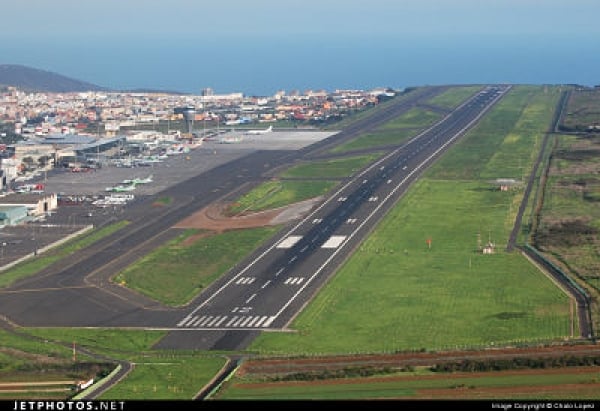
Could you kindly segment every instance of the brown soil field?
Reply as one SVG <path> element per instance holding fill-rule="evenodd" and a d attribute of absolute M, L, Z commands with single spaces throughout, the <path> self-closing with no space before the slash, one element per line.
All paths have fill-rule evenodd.
<path fill-rule="evenodd" d="M 384 399 L 435 400 L 463 400 L 551 398 L 560 399 L 584 398 L 589 399 L 600 399 L 600 378 L 574 383 L 525 386 L 521 385 L 494 387 L 480 387 L 460 383 L 464 379 L 499 377 L 545 376 L 553 374 L 579 374 L 600 373 L 600 367 L 593 366 L 511 370 L 480 372 L 464 372 L 442 373 L 431 375 L 396 375 L 360 378 L 336 378 L 307 381 L 288 381 L 245 383 L 236 383 L 236 387 L 249 389 L 278 388 L 289 386 L 346 385 L 366 383 L 382 383 L 425 380 L 449 380 L 456 381 L 453 387 L 445 388 L 417 389 L 412 396 L 386 397 Z M 282 375 L 293 372 L 330 371 L 338 368 L 366 366 L 389 366 L 393 367 L 416 366 L 424 366 L 465 359 L 503 359 L 519 357 L 545 357 L 600 355 L 600 347 L 593 345 L 508 349 L 436 353 L 413 353 L 390 355 L 378 355 L 276 360 L 247 360 L 238 371 L 238 375 L 252 374 L 256 377 Z"/>
<path fill-rule="evenodd" d="M 584 356 L 600 356 L 600 345 L 592 344 L 577 345 L 519 348 L 508 348 L 488 349 L 477 351 L 420 352 L 382 355 L 358 355 L 304 358 L 254 359 L 249 359 L 245 361 L 238 371 L 239 375 L 249 374 L 272 375 L 282 375 L 300 372 L 316 372 L 326 370 L 334 370 L 349 367 L 394 367 L 399 368 L 411 366 L 428 366 L 465 360 L 483 360 L 523 358 L 554 358 L 570 355 L 579 357 Z"/>

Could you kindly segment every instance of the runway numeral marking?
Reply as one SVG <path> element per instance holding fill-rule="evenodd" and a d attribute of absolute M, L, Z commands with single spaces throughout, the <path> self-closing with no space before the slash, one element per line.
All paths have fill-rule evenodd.
<path fill-rule="evenodd" d="M 291 235 L 281 241 L 276 247 L 276 248 L 283 249 L 288 249 L 293 247 L 293 245 L 297 243 L 302 237 L 303 236 L 293 236 Z"/>
<path fill-rule="evenodd" d="M 236 307 L 230 312 L 235 313 L 247 313 L 251 311 L 252 309 L 252 307 L 244 306 L 246 307 Z"/>

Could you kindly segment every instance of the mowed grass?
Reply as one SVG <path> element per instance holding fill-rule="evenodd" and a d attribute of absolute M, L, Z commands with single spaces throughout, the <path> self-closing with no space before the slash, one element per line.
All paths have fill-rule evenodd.
<path fill-rule="evenodd" d="M 84 347 L 95 352 L 135 363 L 133 370 L 115 386 L 102 395 L 100 399 L 116 399 L 120 400 L 135 399 L 192 399 L 216 374 L 226 363 L 225 357 L 193 351 L 153 351 L 152 346 L 168 333 L 164 331 L 100 328 L 75 329 L 71 328 L 26 328 L 27 333 L 46 339 L 48 347 L 58 346 L 62 343 L 68 345 L 75 343 L 75 347 Z M 69 358 L 73 350 L 69 349 L 68 355 L 60 354 Z M 41 379 L 48 378 L 40 374 Z"/>
<path fill-rule="evenodd" d="M 386 123 L 374 132 L 363 135 L 344 144 L 339 145 L 331 150 L 332 153 L 339 153 L 384 146 L 401 144 L 441 119 L 443 115 L 425 108 L 413 108 L 402 115 L 393 120 Z M 455 107 L 467 99 L 481 88 L 480 86 L 467 86 L 465 87 L 453 87 L 428 101 L 430 104 L 450 109 Z"/>
<path fill-rule="evenodd" d="M 297 333 L 264 333 L 253 343 L 252 348 L 262 353 L 292 354 L 370 352 L 424 349 L 433 350 L 509 344 L 570 337 L 571 318 L 567 296 L 517 252 L 509 253 L 504 251 L 522 195 L 522 191 L 501 192 L 480 177 L 495 160 L 495 151 L 504 144 L 514 130 L 522 127 L 530 132 L 529 146 L 532 153 L 537 145 L 535 129 L 526 126 L 537 120 L 539 130 L 546 130 L 549 124 L 537 108 L 542 88 L 523 86 L 515 89 L 456 147 L 441 160 L 447 167 L 437 166 L 426 174 L 387 216 L 291 326 Z M 485 255 L 478 251 L 479 237 L 483 246 L 489 239 L 496 244 L 496 254 Z M 475 155 L 477 147 L 482 149 L 465 172 L 460 167 L 466 157 Z M 498 175 L 504 177 L 513 167 L 509 165 Z M 427 247 L 426 239 L 432 239 L 431 248 Z"/>
<path fill-rule="evenodd" d="M 166 305 L 173 306 L 179 306 L 188 302 L 206 287 L 238 263 L 253 250 L 258 247 L 279 229 L 275 226 L 248 229 L 232 230 L 218 234 L 203 233 L 197 230 L 187 230 L 175 239 L 142 258 L 117 275 L 114 281 L 137 291 Z M 202 236 L 197 239 L 188 243 L 188 239 L 196 235 Z"/>
<path fill-rule="evenodd" d="M 424 373 L 417 376 L 406 373 L 359 379 L 335 379 L 306 382 L 263 382 L 246 378 L 234 378 L 227 383 L 227 387 L 214 398 L 220 400 L 270 400 L 293 399 L 340 400 L 395 399 L 413 400 L 428 399 L 436 400 L 445 399 L 518 399 L 529 400 L 552 399 L 596 400 L 600 398 L 599 390 L 600 384 L 597 367 L 574 367 L 560 370 L 534 373 L 526 371 L 448 374 Z"/>
<path fill-rule="evenodd" d="M 440 114 L 427 109 L 419 108 L 412 108 L 404 114 L 395 119 L 384 124 L 377 130 L 383 130 L 381 131 L 408 128 L 415 128 L 422 129 L 432 124 L 436 121 L 442 119 Z"/>
<path fill-rule="evenodd" d="M 25 328 L 26 332 L 55 344 L 59 343 L 66 344 L 68 353 L 72 355 L 72 343 L 77 347 L 84 347 L 92 350 L 97 353 L 103 353 L 109 355 L 114 358 L 126 358 L 132 355 L 137 355 L 141 352 L 149 351 L 154 344 L 167 334 L 167 331 L 122 329 L 112 328 Z"/>
<path fill-rule="evenodd" d="M 281 174 L 281 178 L 342 178 L 350 176 L 375 160 L 383 154 L 381 153 L 374 153 L 372 154 L 332 159 L 330 160 L 314 161 L 294 166 L 288 169 Z"/>
<path fill-rule="evenodd" d="M 137 399 L 152 400 L 166 400 L 193 399 L 204 386 L 209 383 L 226 362 L 225 358 L 213 356 L 191 355 L 166 355 L 157 353 L 145 356 L 134 361 L 134 368 L 121 382 L 101 395 L 98 399 L 103 400 L 133 400 Z"/>
<path fill-rule="evenodd" d="M 256 212 L 281 207 L 298 202 L 323 195 L 333 188 L 338 182 L 329 180 L 315 181 L 279 180 L 274 180 L 263 183 L 235 201 L 228 210 L 228 213 L 233 215 L 245 212 Z"/>
<path fill-rule="evenodd" d="M 510 199 L 501 192 L 482 190 L 480 184 L 422 180 L 411 192 L 380 224 L 374 234 L 363 243 L 357 251 L 291 326 L 297 333 L 264 333 L 250 347 L 262 353 L 292 354 L 367 352 L 388 352 L 419 349 L 435 350 L 506 344 L 529 340 L 546 340 L 570 336 L 569 299 L 518 253 L 504 253 L 502 248 L 507 238 L 504 221 Z M 477 233 L 486 242 L 489 234 L 498 247 L 496 254 L 486 255 L 477 252 Z M 428 238 L 432 240 L 430 249 L 425 242 Z"/>
<path fill-rule="evenodd" d="M 429 104 L 449 109 L 452 109 L 456 107 L 483 88 L 480 86 L 474 85 L 472 86 L 461 86 L 453 87 L 446 91 L 434 97 L 428 101 Z"/>

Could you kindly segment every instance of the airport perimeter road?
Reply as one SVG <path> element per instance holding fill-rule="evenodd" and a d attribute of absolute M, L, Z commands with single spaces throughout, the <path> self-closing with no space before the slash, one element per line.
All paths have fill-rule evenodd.
<path fill-rule="evenodd" d="M 113 220 L 129 220 L 127 227 L 63 259 L 34 276 L 22 280 L 0 291 L 0 314 L 19 326 L 112 327 L 162 328 L 174 330 L 191 309 L 166 307 L 142 295 L 111 283 L 110 278 L 122 269 L 164 242 L 180 233 L 179 229 L 172 228 L 180 221 L 209 204 L 265 180 L 266 173 L 327 147 L 373 129 L 429 98 L 443 91 L 445 87 L 434 87 L 412 92 L 373 115 L 359 121 L 348 129 L 300 149 L 282 150 L 260 150 L 249 143 L 241 156 L 229 151 L 237 151 L 236 144 L 215 146 L 208 153 L 204 147 L 199 153 L 190 153 L 191 161 L 180 160 L 178 165 L 163 166 L 153 169 L 155 181 L 165 188 L 161 191 L 144 196 L 137 195 L 134 203 L 116 211 Z M 88 193 L 103 191 L 111 177 L 117 182 L 126 176 L 119 170 L 102 170 L 92 177 L 71 176 L 78 181 L 79 192 Z M 203 333 L 199 336 L 186 332 L 188 342 L 180 334 L 174 346 L 220 346 L 218 333 Z M 242 346 L 251 340 L 253 333 L 245 332 L 234 336 L 229 335 L 224 339 L 232 346 Z M 199 165 L 194 172 L 189 165 L 197 159 L 209 161 L 216 166 L 207 170 Z M 155 206 L 156 199 L 171 198 L 169 205 Z M 48 182 L 47 187 L 70 188 L 52 180 Z M 229 160 L 219 164 L 218 158 L 223 155 Z M 208 296 L 213 291 L 207 290 L 202 296 Z M 229 275 L 221 281 L 228 281 L 233 277 Z M 177 273 L 173 273 L 173 281 L 177 281 Z M 219 299 L 224 298 L 225 293 L 219 293 Z"/>
<path fill-rule="evenodd" d="M 285 329 L 293 318 L 341 263 L 403 194 L 411 183 L 451 145 L 480 119 L 509 90 L 508 86 L 490 86 L 478 93 L 435 125 L 419 135 L 403 146 L 393 151 L 360 173 L 331 196 L 315 210 L 242 268 L 216 284 L 200 296 L 190 310 L 173 324 L 174 328 L 182 330 L 219 330 L 223 332 L 232 331 L 229 336 L 244 340 L 236 331 L 245 330 L 252 332 L 271 329 Z M 218 345 L 202 347 L 207 349 L 224 348 Z M 226 332 L 219 341 L 225 344 L 227 337 Z M 227 348 L 231 349 L 229 341 Z"/>

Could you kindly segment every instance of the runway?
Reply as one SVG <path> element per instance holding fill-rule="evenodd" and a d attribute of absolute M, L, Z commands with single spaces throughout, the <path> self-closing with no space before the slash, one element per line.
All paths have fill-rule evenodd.
<path fill-rule="evenodd" d="M 155 348 L 188 348 L 220 350 L 242 349 L 262 330 L 283 330 L 327 279 L 420 174 L 504 95 L 508 87 L 490 87 L 459 107 L 438 123 L 354 176 L 301 221 L 290 225 L 268 244 L 251 255 L 241 265 L 242 269 L 229 273 L 215 282 L 186 307 L 170 308 L 109 281 L 111 276 L 177 233 L 172 227 L 189 215 L 223 197 L 263 181 L 269 173 L 300 158 L 315 156 L 334 145 L 377 127 L 445 89 L 428 88 L 380 113 L 324 140 L 293 150 L 255 150 L 175 184 L 166 186 L 163 190 L 137 199 L 118 216 L 131 222 L 127 227 L 41 271 L 36 275 L 18 282 L 0 292 L 0 314 L 19 325 L 32 327 L 51 326 L 76 327 L 126 327 L 169 330 L 169 334 Z M 157 196 L 173 198 L 171 207 L 152 207 Z"/>

